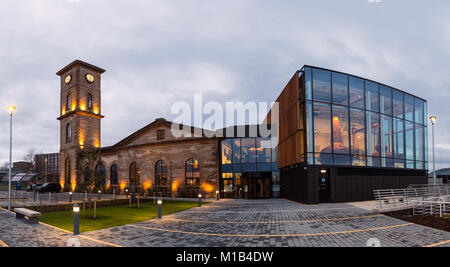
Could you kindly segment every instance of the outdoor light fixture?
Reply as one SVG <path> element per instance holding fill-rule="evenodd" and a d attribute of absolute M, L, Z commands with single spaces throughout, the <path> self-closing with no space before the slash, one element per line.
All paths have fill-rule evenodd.
<path fill-rule="evenodd" d="M 10 116 L 10 140 L 9 167 L 9 172 L 8 191 L 8 212 L 11 213 L 11 185 L 12 167 L 12 117 L 14 110 L 15 112 L 16 107 L 12 105 L 8 106 L 8 108 Z"/>
<path fill-rule="evenodd" d="M 78 235 L 80 233 L 79 230 L 79 216 L 80 208 L 78 204 L 75 204 L 73 207 L 73 219 L 74 229 L 73 231 L 74 235 Z"/>
<path fill-rule="evenodd" d="M 217 191 L 216 192 L 216 200 L 219 200 L 219 193 L 221 192 Z"/>
<path fill-rule="evenodd" d="M 161 219 L 162 217 L 162 199 L 158 199 L 157 201 L 158 209 L 158 219 Z"/>
<path fill-rule="evenodd" d="M 198 196 L 198 207 L 201 207 L 202 203 L 202 198 L 201 200 L 202 196 L 200 193 Z"/>
<path fill-rule="evenodd" d="M 432 124 L 432 145 L 433 163 L 433 182 L 435 186 L 437 182 L 436 179 L 435 160 L 435 137 L 434 139 L 435 126 L 437 119 L 437 117 L 435 116 L 430 116 L 430 118 L 429 118 Z"/>
<path fill-rule="evenodd" d="M 72 192 L 69 192 L 69 201 L 71 204 L 72 200 Z M 79 209 L 79 208 L 78 207 L 78 209 Z"/>
<path fill-rule="evenodd" d="M 321 170 L 321 173 L 327 173 L 327 171 L 325 170 Z"/>

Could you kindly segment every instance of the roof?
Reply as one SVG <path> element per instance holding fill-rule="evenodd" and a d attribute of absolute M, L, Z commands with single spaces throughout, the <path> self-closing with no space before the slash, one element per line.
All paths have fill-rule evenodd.
<path fill-rule="evenodd" d="M 442 169 L 436 171 L 436 176 L 450 176 L 450 168 L 446 168 Z M 429 175 L 429 177 L 434 177 L 432 176 L 434 175 L 432 171 Z"/>
<path fill-rule="evenodd" d="M 198 129 L 202 130 L 202 137 L 207 137 L 204 135 L 204 131 L 211 131 L 191 126 L 181 124 L 177 124 L 167 120 L 163 118 L 159 118 L 135 132 L 130 135 L 117 143 L 111 147 L 106 147 L 101 149 L 103 150 L 107 150 L 116 148 L 124 145 L 129 143 L 136 138 L 150 129 L 157 126 L 159 124 L 164 124 L 168 126 L 172 126 L 172 124 L 179 125 L 185 127 L 191 127 L 191 131 L 193 134 L 195 129 L 200 130 Z"/>
<path fill-rule="evenodd" d="M 81 65 L 91 69 L 100 73 L 104 73 L 105 71 L 105 70 L 96 66 L 80 60 L 76 60 L 74 61 L 61 69 L 61 70 L 56 73 L 57 75 L 61 75 L 69 69 L 77 65 Z"/>
<path fill-rule="evenodd" d="M 38 174 L 36 173 L 16 173 L 18 174 L 14 174 L 11 178 L 11 182 L 27 182 L 36 177 L 38 177 Z M 3 181 L 7 181 L 9 180 L 9 176 L 4 176 L 3 179 Z"/>

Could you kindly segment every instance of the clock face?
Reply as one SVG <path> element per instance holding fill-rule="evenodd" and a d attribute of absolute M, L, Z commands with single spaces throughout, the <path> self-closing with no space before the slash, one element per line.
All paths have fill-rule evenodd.
<path fill-rule="evenodd" d="M 65 83 L 68 84 L 70 83 L 72 78 L 71 75 L 67 75 L 65 78 Z"/>
<path fill-rule="evenodd" d="M 95 80 L 94 76 L 91 74 L 86 74 L 86 79 L 89 83 L 93 83 Z"/>

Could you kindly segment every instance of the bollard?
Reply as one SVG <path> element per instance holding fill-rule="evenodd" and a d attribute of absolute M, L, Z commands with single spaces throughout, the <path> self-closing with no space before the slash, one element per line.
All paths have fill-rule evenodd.
<path fill-rule="evenodd" d="M 219 191 L 216 191 L 216 200 L 219 201 L 220 200 Z"/>
<path fill-rule="evenodd" d="M 98 194 L 98 200 L 101 200 L 101 191 L 99 189 Z"/>
<path fill-rule="evenodd" d="M 201 207 L 202 203 L 202 198 L 201 200 L 202 196 L 200 193 L 198 196 L 198 207 Z"/>
<path fill-rule="evenodd" d="M 73 230 L 74 235 L 79 235 L 79 213 L 80 209 L 78 204 L 75 204 L 73 207 L 73 215 L 74 231 Z"/>
<path fill-rule="evenodd" d="M 69 192 L 69 203 L 72 203 L 72 192 Z"/>
<path fill-rule="evenodd" d="M 94 201 L 94 217 L 92 218 L 96 219 L 96 201 Z"/>
<path fill-rule="evenodd" d="M 158 208 L 158 219 L 161 219 L 162 217 L 162 200 L 160 199 L 159 198 L 157 202 Z"/>

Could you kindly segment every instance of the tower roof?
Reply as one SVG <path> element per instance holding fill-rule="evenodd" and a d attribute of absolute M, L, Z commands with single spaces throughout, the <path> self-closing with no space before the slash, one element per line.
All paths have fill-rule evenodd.
<path fill-rule="evenodd" d="M 105 71 L 105 70 L 96 66 L 85 62 L 80 60 L 76 60 L 74 61 L 61 69 L 61 70 L 56 73 L 57 75 L 61 75 L 66 71 L 71 68 L 77 65 L 81 65 L 99 72 L 100 73 L 104 73 Z"/>

